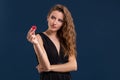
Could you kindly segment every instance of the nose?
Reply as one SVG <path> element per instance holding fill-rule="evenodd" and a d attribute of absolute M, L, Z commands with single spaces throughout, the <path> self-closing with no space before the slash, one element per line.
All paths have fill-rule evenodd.
<path fill-rule="evenodd" d="M 55 21 L 52 23 L 57 24 L 57 20 L 53 20 Z"/>

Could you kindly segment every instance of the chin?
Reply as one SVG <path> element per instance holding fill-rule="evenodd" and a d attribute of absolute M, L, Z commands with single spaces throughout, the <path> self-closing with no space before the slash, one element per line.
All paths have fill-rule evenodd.
<path fill-rule="evenodd" d="M 57 29 L 51 29 L 51 31 L 56 32 L 59 30 Z"/>

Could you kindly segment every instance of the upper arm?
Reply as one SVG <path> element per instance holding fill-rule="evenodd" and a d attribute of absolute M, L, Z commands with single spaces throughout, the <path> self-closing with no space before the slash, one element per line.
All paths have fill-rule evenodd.
<path fill-rule="evenodd" d="M 75 69 L 76 71 L 77 69 L 77 63 L 76 58 L 73 54 L 71 57 L 70 55 L 68 61 Z"/>
<path fill-rule="evenodd" d="M 72 56 L 69 56 L 68 61 L 76 61 L 76 57 L 74 55 L 70 55 Z"/>

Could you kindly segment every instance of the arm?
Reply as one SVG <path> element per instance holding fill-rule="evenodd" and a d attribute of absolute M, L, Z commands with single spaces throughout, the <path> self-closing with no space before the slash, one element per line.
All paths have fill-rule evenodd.
<path fill-rule="evenodd" d="M 35 35 L 35 29 L 31 28 L 28 32 L 27 36 L 27 40 L 32 43 L 36 54 L 38 59 L 39 64 L 41 64 L 41 66 L 45 68 L 47 70 L 49 70 L 50 65 L 46 52 L 43 47 L 43 43 L 40 35 L 39 34 Z"/>
<path fill-rule="evenodd" d="M 38 70 L 38 72 L 43 72 L 50 71 L 59 72 L 63 72 L 76 71 L 77 69 L 77 64 L 75 56 L 71 56 L 70 55 L 69 60 L 67 63 L 54 65 L 50 65 L 49 70 L 45 70 L 44 67 L 43 68 L 40 64 L 36 67 Z"/>
<path fill-rule="evenodd" d="M 33 44 L 34 49 L 37 56 L 37 58 L 40 65 L 41 63 L 42 68 L 43 66 L 45 70 L 49 70 L 50 66 L 50 65 L 46 52 L 43 47 L 43 43 L 41 38 L 38 33 L 36 36 L 38 38 L 38 42 L 40 43 L 36 44 Z"/>
<path fill-rule="evenodd" d="M 59 72 L 63 72 L 76 71 L 77 69 L 77 64 L 75 56 L 70 56 L 68 62 L 67 63 L 55 65 L 51 65 L 50 70 L 51 71 Z"/>

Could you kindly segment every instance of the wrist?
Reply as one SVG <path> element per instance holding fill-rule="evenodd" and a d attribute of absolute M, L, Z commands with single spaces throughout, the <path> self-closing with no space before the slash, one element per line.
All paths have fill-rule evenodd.
<path fill-rule="evenodd" d="M 53 65 L 51 65 L 49 71 L 53 71 Z"/>
<path fill-rule="evenodd" d="M 34 46 L 39 46 L 39 43 L 33 43 Z"/>
<path fill-rule="evenodd" d="M 44 72 L 48 72 L 52 71 L 52 67 L 50 65 L 50 67 L 46 69 L 47 68 L 43 68 L 44 70 Z"/>

